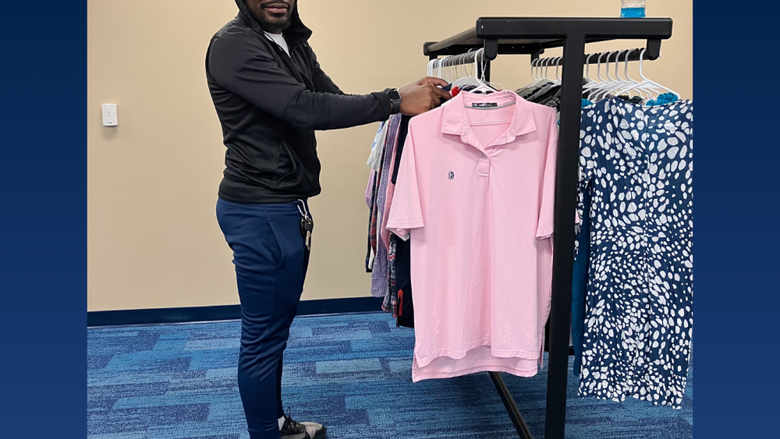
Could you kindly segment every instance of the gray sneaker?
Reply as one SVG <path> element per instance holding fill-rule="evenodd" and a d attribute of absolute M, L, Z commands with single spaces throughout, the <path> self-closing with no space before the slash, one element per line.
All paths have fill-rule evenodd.
<path fill-rule="evenodd" d="M 326 427 L 320 424 L 309 422 L 303 422 L 299 423 L 295 421 L 289 416 L 285 416 L 285 421 L 281 430 L 281 439 L 322 439 L 326 438 Z"/>

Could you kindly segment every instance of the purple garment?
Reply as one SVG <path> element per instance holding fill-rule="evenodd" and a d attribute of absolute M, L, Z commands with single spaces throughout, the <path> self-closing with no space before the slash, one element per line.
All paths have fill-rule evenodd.
<path fill-rule="evenodd" d="M 389 170 L 400 125 L 401 115 L 397 114 L 390 117 L 386 140 L 384 156 L 378 189 L 376 196 L 378 225 L 377 226 L 377 234 L 384 226 L 381 222 L 383 214 L 389 178 Z M 383 240 L 377 237 L 377 250 L 372 271 L 372 277 L 371 292 L 373 297 L 385 297 L 388 291 L 388 251 L 384 244 Z"/>

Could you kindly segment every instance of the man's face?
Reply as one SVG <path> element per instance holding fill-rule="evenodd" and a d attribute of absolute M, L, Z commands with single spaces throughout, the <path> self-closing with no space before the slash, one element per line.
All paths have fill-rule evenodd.
<path fill-rule="evenodd" d="M 297 0 L 245 0 L 247 6 L 255 18 L 266 32 L 278 33 L 289 26 L 291 14 Z"/>

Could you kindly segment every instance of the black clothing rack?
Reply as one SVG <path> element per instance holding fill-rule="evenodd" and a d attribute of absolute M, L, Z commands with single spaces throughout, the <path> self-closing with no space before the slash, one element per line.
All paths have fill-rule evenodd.
<path fill-rule="evenodd" d="M 643 59 L 655 60 L 660 56 L 661 41 L 672 36 L 672 20 L 667 18 L 528 18 L 484 17 L 477 19 L 475 27 L 444 40 L 424 43 L 424 52 L 432 61 L 442 55 L 456 55 L 484 47 L 485 66 L 484 79 L 490 81 L 490 61 L 496 59 L 499 54 L 528 54 L 534 60 L 548 48 L 563 47 L 563 62 L 558 153 L 555 196 L 553 278 L 550 320 L 549 354 L 545 430 L 545 439 L 564 439 L 568 372 L 569 336 L 571 316 L 571 295 L 574 254 L 575 230 L 571 215 L 576 209 L 579 152 L 579 125 L 581 110 L 583 67 L 585 63 L 585 47 L 587 43 L 626 39 L 647 40 Z M 520 437 L 526 439 L 533 438 L 499 372 L 489 372 L 490 376 Z M 639 60 L 640 52 L 629 53 L 629 60 Z M 598 62 L 594 56 L 589 63 Z"/>

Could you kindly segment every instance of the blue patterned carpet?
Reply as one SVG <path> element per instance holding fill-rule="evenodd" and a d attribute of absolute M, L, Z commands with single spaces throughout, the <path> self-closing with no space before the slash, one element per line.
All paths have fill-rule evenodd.
<path fill-rule="evenodd" d="M 511 438 L 517 436 L 487 373 L 452 379 L 411 382 L 411 360 L 414 341 L 413 330 L 396 327 L 390 315 L 376 314 L 296 318 L 285 358 L 283 400 L 297 420 L 322 422 L 328 426 L 330 439 L 384 438 L 391 439 L 468 438 Z M 236 378 L 240 326 L 238 322 L 88 329 L 88 439 L 248 439 Z M 691 366 L 685 400 L 681 411 L 630 399 L 622 403 L 576 397 L 577 378 L 570 379 L 567 419 L 567 438 L 629 439 L 688 439 L 693 437 L 693 370 Z M 543 438 L 547 371 L 542 370 L 534 379 L 503 376 L 535 438 Z"/>

